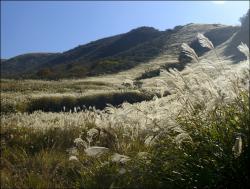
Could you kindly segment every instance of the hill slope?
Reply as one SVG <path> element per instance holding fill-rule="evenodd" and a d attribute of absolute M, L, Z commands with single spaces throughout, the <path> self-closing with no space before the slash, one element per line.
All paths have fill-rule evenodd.
<path fill-rule="evenodd" d="M 22 74 L 28 74 L 33 72 L 34 70 L 35 72 L 36 67 L 40 65 L 40 66 L 46 62 L 47 62 L 59 55 L 61 53 L 27 53 L 29 54 L 25 54 L 14 57 L 3 61 L 2 59 L 1 62 L 1 77 L 14 77 L 19 76 Z"/>
<path fill-rule="evenodd" d="M 190 24 L 183 26 L 177 26 L 173 29 L 169 29 L 164 31 L 159 31 L 151 27 L 141 27 L 126 33 L 102 39 L 82 45 L 65 52 L 53 54 L 43 53 L 21 55 L 17 57 L 12 58 L 1 63 L 1 71 L 2 77 L 17 78 L 41 78 L 48 79 L 82 77 L 116 73 L 121 71 L 128 70 L 139 65 L 143 65 L 156 60 L 156 65 L 162 65 L 168 61 L 177 62 L 181 43 L 185 42 L 190 44 L 200 55 L 205 53 L 207 49 L 202 49 L 197 45 L 197 41 L 193 40 L 198 32 L 204 33 L 217 46 L 221 44 L 239 32 L 239 27 L 228 26 L 217 24 Z"/>

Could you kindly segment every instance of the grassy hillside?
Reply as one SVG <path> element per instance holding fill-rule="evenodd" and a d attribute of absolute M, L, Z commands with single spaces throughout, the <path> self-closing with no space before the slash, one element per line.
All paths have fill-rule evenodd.
<path fill-rule="evenodd" d="M 115 73 L 133 68 L 138 65 L 147 63 L 164 53 L 170 55 L 177 56 L 176 52 L 179 52 L 179 47 L 182 42 L 192 42 L 194 35 L 198 32 L 207 33 L 208 35 L 216 45 L 229 38 L 237 29 L 237 27 L 226 27 L 222 25 L 201 25 L 189 24 L 185 26 L 178 26 L 173 29 L 169 29 L 165 31 L 159 31 L 150 27 L 141 27 L 130 31 L 130 32 L 123 34 L 98 40 L 75 48 L 60 54 L 52 54 L 48 56 L 39 54 L 25 55 L 19 56 L 8 60 L 2 63 L 2 76 L 15 78 L 16 77 L 48 79 L 71 78 L 82 78 L 88 76 Z"/>
<path fill-rule="evenodd" d="M 28 53 L 30 54 L 25 54 L 14 57 L 1 62 L 1 76 L 2 78 L 7 77 L 14 77 L 29 74 L 35 71 L 37 67 L 38 66 L 42 65 L 47 62 L 59 55 L 59 53 Z"/>
<path fill-rule="evenodd" d="M 13 67 L 7 66 L 7 63 L 4 64 L 3 68 L 3 73 L 11 72 L 14 76 L 16 72 L 17 76 L 24 67 L 28 72 L 27 77 L 44 78 L 55 78 L 78 77 L 83 77 L 89 74 L 92 69 L 98 64 L 102 64 L 106 57 L 112 57 L 120 53 L 127 51 L 132 48 L 133 48 L 139 44 L 149 41 L 159 36 L 163 33 L 151 27 L 142 27 L 132 30 L 127 33 L 115 36 L 102 39 L 83 45 L 77 47 L 52 58 L 44 61 L 43 57 L 35 57 L 38 59 L 34 59 L 34 57 L 29 57 L 29 60 L 22 58 L 16 57 L 13 59 L 8 60 Z M 29 62 L 33 63 L 34 66 L 30 67 L 31 66 Z M 15 67 L 15 71 L 11 68 Z M 125 56 L 125 62 L 127 56 Z M 8 74 L 3 74 L 4 76 Z"/>
<path fill-rule="evenodd" d="M 9 80 L 3 80 L 3 92 L 1 100 L 1 106 L 8 101 L 13 104 L 13 111 L 1 112 L 1 187 L 6 188 L 128 188 L 168 188 L 172 189 L 183 188 L 246 188 L 250 186 L 249 170 L 247 166 L 250 160 L 249 139 L 249 95 L 248 91 L 249 83 L 249 61 L 243 61 L 236 64 L 229 64 L 224 60 L 211 61 L 201 58 L 200 62 L 190 65 L 180 72 L 175 70 L 160 73 L 161 78 L 151 78 L 151 83 L 156 83 L 163 89 L 171 92 L 166 96 L 155 97 L 151 100 L 132 104 L 126 102 L 116 108 L 110 105 L 103 110 L 92 108 L 83 110 L 81 106 L 89 102 L 105 102 L 99 98 L 112 102 L 122 98 L 136 100 L 140 101 L 148 89 L 143 84 L 141 88 L 136 89 L 142 92 L 131 93 L 132 85 L 127 87 L 121 82 L 129 82 L 122 80 L 111 80 L 95 77 L 96 81 L 80 80 L 70 80 L 52 81 L 30 80 L 21 81 Z M 100 89 L 110 91 L 105 95 L 96 95 L 86 88 L 96 91 Z M 29 105 L 24 111 L 34 108 L 28 112 L 15 112 L 25 103 Z M 112 88 L 126 93 L 111 93 Z M 33 110 L 56 111 L 52 112 L 32 111 Z M 92 96 L 82 97 L 84 93 Z M 67 106 L 65 111 L 61 106 Z"/>
<path fill-rule="evenodd" d="M 240 20 L 241 20 L 241 27 L 239 31 L 236 35 L 234 35 L 230 43 L 226 48 L 225 51 L 225 55 L 227 56 L 231 56 L 232 58 L 236 62 L 244 59 L 244 56 L 236 50 L 238 45 L 242 42 L 248 45 L 249 47 L 249 18 L 250 10 L 248 10 L 247 14 L 243 16 Z"/>
<path fill-rule="evenodd" d="M 134 55 L 139 53 L 140 50 L 142 55 L 144 59 L 148 59 L 153 57 L 159 54 L 159 50 L 150 53 L 146 55 L 150 50 L 141 48 L 135 48 L 138 46 L 162 35 L 162 32 L 150 27 L 141 27 L 124 34 L 99 40 L 86 45 L 81 46 L 66 52 L 56 59 L 47 63 L 48 67 L 55 73 L 55 77 L 83 77 L 91 75 L 98 75 L 96 74 L 115 72 L 133 67 L 133 64 L 137 63 L 142 62 L 142 58 L 135 57 Z M 133 52 L 129 54 L 127 52 Z"/>
<path fill-rule="evenodd" d="M 1 79 L 1 93 L 0 104 L 1 126 L 0 132 L 1 140 L 0 151 L 1 169 L 0 186 L 5 189 L 20 188 L 49 189 L 53 188 L 116 189 L 215 189 L 239 189 L 250 188 L 250 153 L 249 64 L 249 47 L 245 44 L 237 45 L 236 41 L 243 40 L 249 37 L 249 28 L 247 31 L 247 19 L 243 19 L 242 28 L 215 24 L 190 24 L 161 32 L 151 28 L 140 28 L 127 33 L 95 41 L 60 54 L 28 54 L 8 60 L 9 68 L 14 70 L 23 65 L 28 77 L 36 77 L 36 79 Z M 191 57 L 191 63 L 179 61 L 178 58 L 181 52 L 184 57 Z M 47 80 L 43 78 L 78 77 L 89 76 L 84 78 L 67 78 L 56 80 Z M 202 43 L 197 38 L 198 31 L 204 34 Z M 242 59 L 233 59 L 238 53 L 242 55 Z M 225 56 L 228 47 L 231 53 Z M 26 63 L 32 70 L 25 67 Z M 204 44 L 210 48 L 203 48 Z M 187 43 L 183 48 L 182 43 Z M 34 63 L 37 58 L 39 63 Z"/>

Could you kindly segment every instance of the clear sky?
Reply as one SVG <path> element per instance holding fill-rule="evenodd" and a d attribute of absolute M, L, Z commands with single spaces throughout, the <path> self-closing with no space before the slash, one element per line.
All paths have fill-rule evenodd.
<path fill-rule="evenodd" d="M 226 1 L 222 2 L 202 1 L 150 1 L 107 1 L 83 2 L 77 1 L 73 2 L 67 1 L 23 1 L 19 2 L 15 1 L 1 1 L 1 58 L 9 58 L 20 54 L 32 52 L 63 52 L 81 44 L 84 44 L 97 39 L 126 32 L 137 27 L 144 26 L 151 26 L 161 30 L 172 28 L 177 25 L 183 25 L 189 23 L 219 23 L 231 25 L 239 25 L 239 18 L 249 10 L 249 1 Z"/>

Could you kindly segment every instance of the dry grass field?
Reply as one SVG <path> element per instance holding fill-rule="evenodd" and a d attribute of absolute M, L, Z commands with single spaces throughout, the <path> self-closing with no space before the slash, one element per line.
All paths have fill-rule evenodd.
<path fill-rule="evenodd" d="M 38 80 L 1 80 L 1 187 L 6 188 L 176 188 L 243 188 L 250 185 L 249 170 L 246 166 L 249 162 L 249 124 L 249 51 L 247 46 L 241 45 L 239 50 L 246 55 L 246 60 L 234 64 L 220 53 L 224 48 L 223 44 L 216 48 L 210 47 L 210 51 L 203 56 L 198 58 L 197 62 L 190 63 L 184 70 L 180 71 L 173 69 L 160 71 L 160 75 L 152 78 L 141 79 L 139 85 L 136 78 L 149 69 L 159 69 L 161 65 L 176 62 L 178 57 L 167 55 L 169 50 L 147 63 L 139 65 L 133 69 L 114 74 L 91 77 L 84 79 L 66 79 L 54 81 Z M 189 49 L 184 49 L 189 57 L 196 59 L 196 54 Z M 201 45 L 209 45 L 209 39 L 205 38 Z"/>

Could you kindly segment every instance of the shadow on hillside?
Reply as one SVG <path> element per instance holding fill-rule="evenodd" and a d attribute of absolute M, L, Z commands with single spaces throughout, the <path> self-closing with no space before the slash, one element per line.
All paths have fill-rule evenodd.
<path fill-rule="evenodd" d="M 248 30 L 242 30 L 238 32 L 238 33 L 234 35 L 231 42 L 230 43 L 226 48 L 224 52 L 224 55 L 227 56 L 231 56 L 231 58 L 235 63 L 241 61 L 245 59 L 245 57 L 237 48 L 241 43 L 242 42 L 248 45 L 249 47 L 249 28 L 248 26 Z"/>
<path fill-rule="evenodd" d="M 137 92 L 120 92 L 122 93 L 102 94 L 88 96 L 78 97 L 63 96 L 59 97 L 44 97 L 33 99 L 27 104 L 25 109 L 24 111 L 31 113 L 39 110 L 47 112 L 58 112 L 65 111 L 69 112 L 70 111 L 74 112 L 83 110 L 88 109 L 91 107 L 94 107 L 101 110 L 108 106 L 106 104 L 110 104 L 114 106 L 117 106 L 125 102 L 132 103 L 140 102 L 145 101 L 151 100 L 154 96 L 152 94 L 148 94 Z"/>

